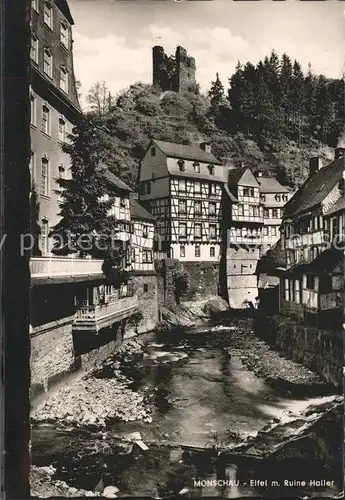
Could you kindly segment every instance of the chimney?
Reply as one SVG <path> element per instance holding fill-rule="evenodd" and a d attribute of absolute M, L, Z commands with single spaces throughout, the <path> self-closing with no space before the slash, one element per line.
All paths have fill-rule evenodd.
<path fill-rule="evenodd" d="M 309 177 L 311 177 L 317 173 L 322 167 L 322 159 L 318 156 L 316 157 L 311 157 L 309 160 Z"/>
<path fill-rule="evenodd" d="M 201 142 L 203 143 L 200 143 L 200 148 L 206 152 L 207 153 L 211 153 L 211 145 L 205 142 Z"/>
<path fill-rule="evenodd" d="M 345 155 L 345 148 L 343 147 L 337 147 L 335 150 L 335 159 L 343 158 Z"/>

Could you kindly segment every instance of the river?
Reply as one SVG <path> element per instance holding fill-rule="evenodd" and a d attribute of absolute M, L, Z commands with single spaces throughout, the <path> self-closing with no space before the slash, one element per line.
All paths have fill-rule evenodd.
<path fill-rule="evenodd" d="M 54 464 L 58 467 L 59 477 L 75 487 L 93 490 L 101 478 L 103 485 L 116 485 L 119 489 L 117 496 L 145 496 L 162 497 L 181 492 L 193 497 L 202 496 L 222 496 L 228 498 L 243 496 L 278 496 L 311 495 L 316 489 L 294 484 L 285 488 L 250 482 L 254 480 L 265 480 L 261 466 L 259 474 L 251 462 L 241 461 L 237 463 L 225 460 L 219 467 L 216 457 L 218 447 L 257 433 L 272 419 L 323 401 L 323 397 L 308 398 L 301 395 L 297 397 L 270 385 L 245 367 L 239 355 L 230 355 L 223 349 L 224 341 L 235 327 L 218 327 L 211 328 L 199 327 L 182 331 L 158 332 L 148 338 L 144 346 L 144 357 L 139 364 L 122 368 L 124 374 L 133 378 L 132 389 L 143 391 L 151 396 L 153 406 L 152 423 L 124 422 L 113 424 L 109 432 L 118 435 L 139 432 L 143 442 L 150 444 L 147 452 L 136 448 L 129 455 L 98 458 L 96 464 L 93 458 L 74 462 L 62 456 L 56 456 Z M 297 462 L 300 471 L 308 471 L 308 479 L 331 478 L 324 471 L 324 463 L 317 461 Z M 33 431 L 32 462 L 42 465 L 42 435 L 52 430 L 37 429 Z M 295 465 L 291 470 L 292 476 L 283 473 L 281 466 L 277 473 L 280 481 L 290 478 L 300 480 L 305 478 L 302 472 L 298 477 Z M 336 486 L 317 488 L 317 495 L 322 496 L 334 495 L 338 490 Z M 184 451 L 180 446 L 205 448 L 213 451 L 191 453 Z M 211 483 L 217 479 L 225 483 Z"/>

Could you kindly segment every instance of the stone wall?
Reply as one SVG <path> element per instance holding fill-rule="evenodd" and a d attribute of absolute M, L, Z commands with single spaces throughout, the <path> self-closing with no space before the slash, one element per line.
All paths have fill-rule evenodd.
<path fill-rule="evenodd" d="M 163 47 L 154 45 L 152 54 L 153 70 L 153 85 L 163 91 L 168 91 L 181 92 L 186 91 L 195 92 L 196 86 L 195 74 L 196 70 L 195 61 L 193 57 L 188 56 L 187 51 L 182 47 L 178 46 L 175 53 L 175 56 L 168 56 L 166 55 Z"/>
<path fill-rule="evenodd" d="M 143 316 L 142 320 L 138 326 L 137 331 L 138 333 L 142 333 L 153 330 L 157 325 L 159 320 L 158 309 L 158 279 L 156 273 L 151 272 L 143 273 L 136 272 L 132 279 L 135 294 L 138 298 L 140 310 Z"/>
<path fill-rule="evenodd" d="M 190 284 L 189 289 L 186 294 L 182 298 L 182 300 L 202 299 L 205 298 L 218 295 L 219 271 L 219 264 L 211 262 L 202 262 L 198 263 L 194 262 L 185 262 L 183 266 L 189 274 L 190 280 Z"/>
<path fill-rule="evenodd" d="M 65 374 L 73 370 L 75 362 L 73 338 L 72 335 L 72 324 L 73 318 L 65 318 L 67 319 L 45 325 L 35 329 L 31 332 L 31 356 L 30 360 L 31 376 L 31 391 L 33 396 L 41 392 L 45 391 L 60 378 Z"/>
<path fill-rule="evenodd" d="M 341 387 L 342 382 L 343 360 L 343 335 L 341 329 L 338 331 L 332 331 L 322 330 L 315 327 L 305 325 L 292 319 L 279 316 L 262 316 L 257 317 L 255 321 L 255 331 L 257 335 L 268 342 L 284 355 L 302 364 L 318 374 L 327 382 L 332 384 L 337 387 Z"/>

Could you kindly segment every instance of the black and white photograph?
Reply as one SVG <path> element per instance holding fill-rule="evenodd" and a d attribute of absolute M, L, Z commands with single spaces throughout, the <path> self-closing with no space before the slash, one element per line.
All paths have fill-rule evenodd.
<path fill-rule="evenodd" d="M 13 354 L 6 357 L 5 385 L 18 373 L 18 385 L 25 382 L 18 370 L 28 367 L 28 392 L 17 389 L 4 401 L 5 409 L 27 408 L 28 417 L 6 418 L 12 433 L 25 420 L 26 430 L 17 432 L 29 448 L 18 462 L 23 472 L 6 483 L 7 498 L 15 498 L 15 482 L 27 480 L 32 498 L 119 497 L 182 498 L 343 498 L 343 352 L 345 185 L 344 3 L 340 1 L 121 0 L 28 0 L 26 9 L 12 10 L 19 24 L 7 22 L 8 43 L 17 47 L 7 68 L 7 95 L 4 126 L 11 144 L 6 151 L 4 186 L 5 220 L 17 233 L 18 253 L 8 250 L 4 262 L 8 313 L 14 323 L 9 342 Z M 13 285 L 27 263 L 27 303 L 24 285 Z M 14 242 L 4 231 L 0 247 L 7 249 Z M 10 446 L 5 453 L 15 464 Z"/>

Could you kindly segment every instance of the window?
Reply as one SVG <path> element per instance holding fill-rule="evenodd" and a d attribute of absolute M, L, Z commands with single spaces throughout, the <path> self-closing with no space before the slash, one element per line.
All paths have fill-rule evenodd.
<path fill-rule="evenodd" d="M 288 196 L 286 195 L 282 195 L 282 199 L 284 202 L 288 201 Z"/>
<path fill-rule="evenodd" d="M 178 207 L 179 214 L 186 214 L 186 200 L 182 199 L 179 199 L 178 205 L 179 203 L 179 209 Z"/>
<path fill-rule="evenodd" d="M 39 12 L 39 5 L 38 1 L 40 0 L 32 0 L 31 5 L 32 9 L 36 11 L 37 12 Z"/>
<path fill-rule="evenodd" d="M 195 247 L 195 257 L 200 257 L 201 253 L 200 250 L 200 246 L 198 245 L 196 246 Z"/>
<path fill-rule="evenodd" d="M 64 119 L 63 118 L 59 118 L 58 129 L 58 137 L 59 141 L 64 142 L 66 138 L 66 123 Z"/>
<path fill-rule="evenodd" d="M 249 188 L 249 196 L 254 197 L 254 188 Z"/>
<path fill-rule="evenodd" d="M 201 238 L 202 236 L 202 227 L 201 223 L 195 223 L 194 226 L 194 237 L 197 238 Z"/>
<path fill-rule="evenodd" d="M 262 201 L 266 201 L 266 195 L 265 194 L 261 194 L 260 197 L 260 198 Z"/>
<path fill-rule="evenodd" d="M 63 92 L 68 93 L 68 72 L 66 68 L 62 66 L 60 69 L 60 88 Z"/>
<path fill-rule="evenodd" d="M 194 165 L 194 172 L 196 173 L 200 173 L 200 164 L 198 162 L 194 162 L 193 167 Z"/>
<path fill-rule="evenodd" d="M 45 48 L 44 51 L 44 65 L 43 69 L 45 74 L 51 78 L 52 78 L 52 56 L 49 50 L 50 49 Z"/>
<path fill-rule="evenodd" d="M 43 218 L 41 225 L 40 244 L 40 248 L 43 255 L 47 254 L 48 252 L 48 237 L 49 231 L 48 220 L 44 219 Z"/>
<path fill-rule="evenodd" d="M 148 227 L 149 226 L 145 225 L 143 227 L 143 238 L 148 238 Z"/>
<path fill-rule="evenodd" d="M 35 96 L 31 94 L 30 96 L 31 112 L 31 117 L 30 121 L 31 125 L 35 126 L 37 125 L 37 121 L 36 104 L 36 100 Z"/>
<path fill-rule="evenodd" d="M 64 166 L 60 165 L 58 168 L 58 175 L 59 179 L 65 179 L 66 177 L 66 168 L 65 170 Z"/>
<path fill-rule="evenodd" d="M 272 212 L 272 218 L 278 218 L 278 211 L 277 209 L 273 209 Z"/>
<path fill-rule="evenodd" d="M 258 208 L 257 206 L 253 206 L 252 209 L 253 216 L 255 217 L 259 215 L 258 212 Z"/>
<path fill-rule="evenodd" d="M 180 247 L 180 257 L 184 258 L 185 256 L 185 247 L 186 246 L 182 245 Z"/>
<path fill-rule="evenodd" d="M 287 279 L 284 280 L 285 284 L 285 300 L 289 301 L 289 280 Z"/>
<path fill-rule="evenodd" d="M 247 188 L 243 188 L 243 196 L 245 196 L 245 197 L 249 196 L 249 189 Z"/>
<path fill-rule="evenodd" d="M 69 35 L 68 26 L 63 22 L 61 22 L 60 25 L 60 41 L 62 45 L 66 48 L 68 48 L 69 44 Z"/>
<path fill-rule="evenodd" d="M 217 236 L 216 225 L 214 224 L 210 224 L 209 227 L 210 237 L 211 239 L 215 239 Z"/>
<path fill-rule="evenodd" d="M 212 202 L 209 202 L 209 215 L 216 215 L 216 203 Z"/>
<path fill-rule="evenodd" d="M 179 223 L 179 236 L 182 237 L 186 237 L 187 232 L 186 223 Z"/>
<path fill-rule="evenodd" d="M 315 276 L 311 275 L 307 275 L 306 280 L 306 288 L 310 290 L 314 290 L 315 282 Z"/>
<path fill-rule="evenodd" d="M 185 162 L 183 160 L 179 160 L 178 162 L 179 170 L 182 172 L 186 171 L 185 170 Z"/>
<path fill-rule="evenodd" d="M 38 64 L 38 37 L 34 34 L 32 34 L 31 39 L 31 45 L 30 54 L 31 60 L 37 64 Z"/>
<path fill-rule="evenodd" d="M 202 209 L 201 205 L 201 201 L 194 201 L 194 214 L 197 215 L 201 215 Z"/>
<path fill-rule="evenodd" d="M 282 201 L 281 200 L 281 196 L 278 194 L 276 195 L 275 196 L 275 200 L 278 202 Z"/>
<path fill-rule="evenodd" d="M 144 181 L 139 184 L 139 193 L 144 195 L 149 194 L 150 194 L 151 186 L 150 182 L 148 181 Z"/>
<path fill-rule="evenodd" d="M 36 156 L 34 151 L 31 151 L 30 161 L 29 165 L 30 175 L 30 180 L 31 182 L 34 181 L 35 177 L 35 172 Z"/>
<path fill-rule="evenodd" d="M 214 175 L 214 167 L 213 165 L 209 165 L 208 167 L 209 173 L 210 175 Z"/>
<path fill-rule="evenodd" d="M 195 182 L 194 185 L 194 192 L 197 193 L 201 193 L 201 183 L 199 182 Z"/>
<path fill-rule="evenodd" d="M 155 147 L 151 147 L 151 155 L 152 157 L 156 156 L 156 148 Z"/>
<path fill-rule="evenodd" d="M 269 209 L 265 208 L 264 207 L 263 213 L 263 217 L 265 218 L 269 218 Z"/>
<path fill-rule="evenodd" d="M 215 247 L 210 247 L 210 257 L 215 257 Z"/>
<path fill-rule="evenodd" d="M 126 198 L 120 198 L 120 207 L 125 208 L 126 206 Z"/>
<path fill-rule="evenodd" d="M 241 204 L 239 204 L 238 207 L 238 214 L 239 216 L 243 216 L 244 214 L 244 206 Z"/>
<path fill-rule="evenodd" d="M 152 263 L 152 251 L 150 250 L 143 250 L 143 263 Z"/>
<path fill-rule="evenodd" d="M 42 157 L 41 162 L 41 194 L 44 196 L 49 196 L 49 162 L 48 158 L 44 157 Z"/>
<path fill-rule="evenodd" d="M 179 180 L 179 191 L 184 192 L 186 191 L 186 181 L 184 180 Z"/>
<path fill-rule="evenodd" d="M 53 10 L 51 5 L 47 2 L 45 2 L 44 9 L 44 21 L 47 26 L 51 29 L 53 29 Z"/>
<path fill-rule="evenodd" d="M 263 228 L 263 235 L 266 236 L 268 235 L 268 228 L 269 227 L 265 226 Z"/>
<path fill-rule="evenodd" d="M 131 257 L 131 261 L 135 263 L 137 258 L 137 251 L 136 251 L 137 249 L 136 248 L 132 248 Z"/>
<path fill-rule="evenodd" d="M 143 288 L 144 293 L 148 292 L 148 284 L 146 283 L 144 283 Z"/>
<path fill-rule="evenodd" d="M 276 228 L 274 225 L 271 229 L 271 232 L 272 236 L 276 236 Z"/>
<path fill-rule="evenodd" d="M 216 191 L 216 187 L 215 184 L 211 183 L 209 185 L 209 195 L 215 195 Z"/>
<path fill-rule="evenodd" d="M 42 132 L 48 135 L 50 135 L 51 126 L 50 113 L 50 109 L 45 105 L 43 105 L 42 108 Z"/>

